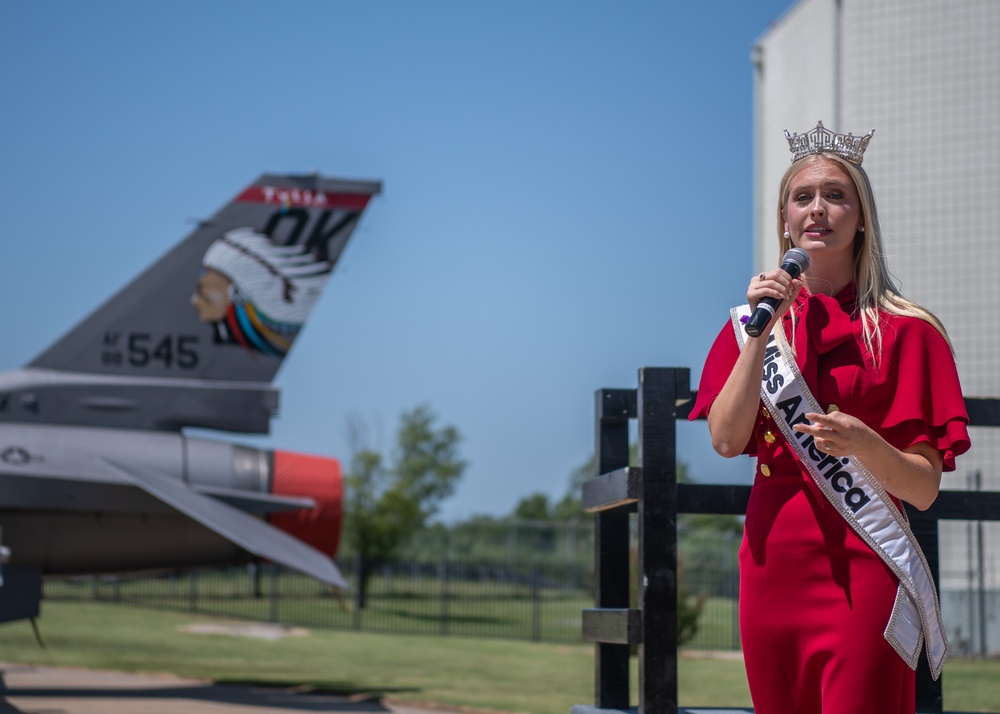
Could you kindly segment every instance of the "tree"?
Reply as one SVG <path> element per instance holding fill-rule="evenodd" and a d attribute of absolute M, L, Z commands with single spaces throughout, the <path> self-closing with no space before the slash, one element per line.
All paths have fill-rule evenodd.
<path fill-rule="evenodd" d="M 360 448 L 357 442 L 345 482 L 348 488 L 346 527 L 347 540 L 359 562 L 357 605 L 365 607 L 368 581 L 373 568 L 396 554 L 402 545 L 436 513 L 441 502 L 452 494 L 465 469 L 465 462 L 459 458 L 458 447 L 461 437 L 454 426 L 435 427 L 435 416 L 427 405 L 421 405 L 401 415 L 391 462 L 388 467 L 382 454 L 372 448 Z M 362 430 L 354 423 L 352 430 L 352 441 L 358 442 Z"/>
<path fill-rule="evenodd" d="M 547 494 L 536 492 L 520 499 L 516 505 L 510 517 L 515 520 L 523 520 L 548 521 L 551 517 Z"/>

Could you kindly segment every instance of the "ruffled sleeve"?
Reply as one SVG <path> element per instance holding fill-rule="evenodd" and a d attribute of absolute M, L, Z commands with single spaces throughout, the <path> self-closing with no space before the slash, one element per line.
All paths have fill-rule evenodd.
<path fill-rule="evenodd" d="M 706 417 L 723 388 L 741 352 L 731 322 L 727 322 L 718 335 L 709 352 L 701 376 L 697 396 L 689 416 L 690 420 Z M 752 455 L 756 453 L 756 436 L 754 432 L 744 449 L 743 453 Z"/>
<path fill-rule="evenodd" d="M 700 380 L 696 400 L 689 416 L 690 420 L 706 417 L 712 405 L 722 390 L 739 356 L 740 352 L 731 323 L 727 322 L 719 333 L 712 346 L 706 359 Z"/>
<path fill-rule="evenodd" d="M 953 355 L 947 342 L 931 324 L 917 318 L 895 318 L 883 327 L 883 349 L 880 369 L 888 370 L 896 379 L 880 430 L 884 438 L 898 448 L 903 449 L 921 442 L 928 443 L 942 453 L 945 471 L 955 471 L 955 458 L 969 449 L 968 416 Z"/>

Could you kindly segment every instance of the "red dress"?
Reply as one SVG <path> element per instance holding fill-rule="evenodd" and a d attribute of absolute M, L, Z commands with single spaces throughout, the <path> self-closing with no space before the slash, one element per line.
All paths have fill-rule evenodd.
<path fill-rule="evenodd" d="M 740 625 L 748 680 L 756 714 L 912 714 L 915 710 L 915 675 L 883 637 L 896 594 L 897 578 L 872 549 L 859 538 L 817 488 L 763 407 L 745 453 L 759 458 L 740 550 Z M 861 321 L 854 313 L 856 301 L 853 285 L 834 297 L 801 294 L 797 300 L 796 360 L 808 386 L 824 409 L 832 405 L 862 420 L 895 447 L 903 449 L 919 442 L 929 442 L 943 454 L 945 471 L 955 470 L 955 457 L 969 449 L 968 420 L 955 364 L 948 344 L 932 325 L 920 319 L 882 314 L 882 356 L 875 366 L 863 345 Z M 726 324 L 713 345 L 705 365 L 692 418 L 706 415 L 727 380 L 740 352 L 730 323 Z M 791 320 L 786 314 L 785 329 L 791 340 Z"/>

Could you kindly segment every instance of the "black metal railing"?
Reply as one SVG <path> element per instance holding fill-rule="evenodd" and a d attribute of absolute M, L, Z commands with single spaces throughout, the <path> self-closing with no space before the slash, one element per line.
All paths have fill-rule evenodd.
<path fill-rule="evenodd" d="M 573 705 L 573 714 L 597 714 L 637 710 L 643 714 L 678 714 L 678 643 L 677 518 L 679 513 L 745 514 L 751 486 L 678 484 L 676 470 L 676 421 L 688 417 L 696 393 L 690 389 L 689 368 L 643 368 L 638 370 L 638 389 L 600 389 L 596 394 L 595 417 L 596 464 L 598 476 L 583 485 L 583 508 L 595 516 L 595 608 L 583 611 L 583 638 L 595 642 L 595 705 Z M 1000 520 L 1000 492 L 942 491 L 931 508 L 922 512 L 907 506 L 911 527 L 928 560 L 935 579 L 939 581 L 938 520 Z M 924 712 L 943 712 L 942 681 L 932 679 L 923 653 L 917 672 L 917 709 Z M 966 404 L 972 426 L 1000 427 L 1000 399 L 966 398 Z M 634 513 L 638 520 L 639 547 L 638 568 L 632 583 L 629 571 L 629 518 Z M 638 707 L 630 706 L 630 648 L 638 650 Z M 629 467 L 629 421 L 638 421 L 638 467 Z M 634 587 L 636 607 L 630 607 L 630 593 Z"/>

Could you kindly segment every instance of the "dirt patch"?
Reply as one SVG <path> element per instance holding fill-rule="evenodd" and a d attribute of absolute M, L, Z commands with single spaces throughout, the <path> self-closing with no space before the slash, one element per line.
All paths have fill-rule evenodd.
<path fill-rule="evenodd" d="M 203 635 L 222 635 L 274 641 L 290 637 L 301 637 L 310 635 L 308 629 L 263 623 L 196 623 L 194 624 L 179 626 L 179 631 Z"/>

